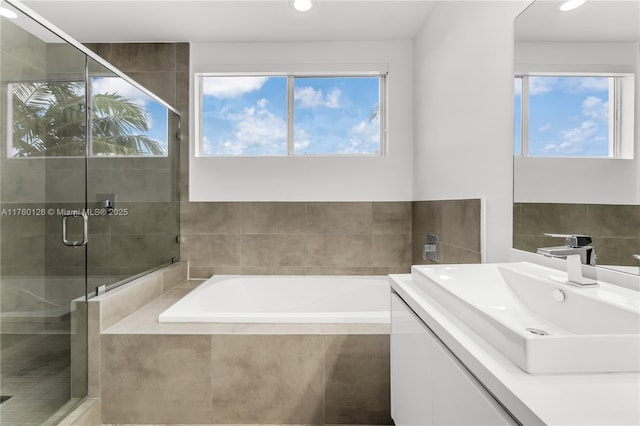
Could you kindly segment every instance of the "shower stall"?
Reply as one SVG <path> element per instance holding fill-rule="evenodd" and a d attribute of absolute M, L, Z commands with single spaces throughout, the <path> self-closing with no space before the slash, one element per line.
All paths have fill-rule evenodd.
<path fill-rule="evenodd" d="M 2 1 L 0 12 L 0 402 L 0 424 L 54 424 L 81 401 L 87 394 L 87 334 L 86 300 L 98 291 L 106 291 L 135 277 L 179 260 L 179 158 L 180 116 L 174 109 L 108 63 L 16 1 Z"/>

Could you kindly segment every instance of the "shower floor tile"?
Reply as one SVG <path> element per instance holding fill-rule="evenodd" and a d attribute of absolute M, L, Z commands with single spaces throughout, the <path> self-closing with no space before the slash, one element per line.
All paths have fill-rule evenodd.
<path fill-rule="evenodd" d="M 70 397 L 70 340 L 68 334 L 36 334 L 25 340 L 3 349 L 0 353 L 0 395 L 12 397 L 0 404 L 0 425 L 40 425 L 55 413 Z"/>

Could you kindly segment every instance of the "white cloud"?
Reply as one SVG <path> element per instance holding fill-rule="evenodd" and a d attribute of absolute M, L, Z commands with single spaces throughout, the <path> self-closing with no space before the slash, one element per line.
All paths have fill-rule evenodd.
<path fill-rule="evenodd" d="M 261 89 L 270 77 L 244 77 L 205 77 L 203 80 L 203 94 L 206 96 L 211 96 L 222 99 L 229 98 L 234 98 L 250 92 L 256 91 Z"/>
<path fill-rule="evenodd" d="M 546 123 L 546 124 L 538 128 L 538 132 L 544 132 L 548 130 L 552 127 L 551 124 L 552 123 Z"/>
<path fill-rule="evenodd" d="M 608 92 L 609 86 L 609 79 L 606 77 L 573 77 L 569 78 L 561 77 L 543 77 L 529 76 L 529 92 L 530 96 L 540 95 L 552 92 L 556 92 L 574 94 L 578 94 L 588 92 L 595 92 L 597 91 Z M 516 95 L 520 95 L 520 89 L 516 83 Z"/>
<path fill-rule="evenodd" d="M 593 96 L 588 96 L 582 103 L 582 114 L 594 120 L 600 121 L 607 122 L 609 118 L 609 104 L 607 100 L 606 103 L 603 99 Z"/>
<path fill-rule="evenodd" d="M 609 110 L 608 102 L 594 96 L 587 96 L 582 103 L 582 120 L 578 126 L 560 131 L 561 139 L 559 143 L 555 144 L 548 144 L 543 148 L 546 153 L 566 155 L 584 152 L 587 144 L 600 141 L 607 141 L 608 139 L 597 135 L 601 130 L 601 124 L 608 124 Z"/>
<path fill-rule="evenodd" d="M 304 152 L 305 149 L 308 148 L 311 143 L 309 136 L 306 131 L 301 129 L 296 131 L 294 143 L 294 152 L 299 153 Z"/>
<path fill-rule="evenodd" d="M 609 91 L 609 77 L 581 77 L 577 78 L 565 79 L 564 90 L 570 93 L 578 93 L 598 91 Z"/>
<path fill-rule="evenodd" d="M 583 152 L 585 147 L 585 144 L 594 138 L 599 129 L 597 124 L 592 120 L 584 120 L 579 126 L 561 131 L 561 141 L 557 144 L 547 144 L 544 148 L 544 152 L 552 154 L 573 154 Z"/>
<path fill-rule="evenodd" d="M 204 144 L 209 143 L 210 151 L 205 153 L 224 155 L 249 155 L 253 153 L 260 154 L 286 154 L 286 142 L 287 126 L 285 120 L 269 111 L 266 107 L 268 103 L 262 98 L 253 106 L 244 108 L 241 113 L 229 113 L 224 110 L 220 111 L 224 119 L 233 122 L 233 130 L 230 136 L 220 142 L 217 150 L 213 148 L 208 139 L 204 140 Z"/>
<path fill-rule="evenodd" d="M 349 134 L 349 143 L 341 145 L 338 152 L 340 153 L 355 154 L 366 154 L 377 153 L 380 148 L 380 126 L 379 121 L 376 120 L 372 121 L 361 121 L 350 129 Z"/>
<path fill-rule="evenodd" d="M 298 103 L 298 107 L 303 108 L 314 108 L 320 106 L 328 108 L 337 108 L 341 106 L 341 92 L 339 89 L 335 88 L 325 96 L 321 90 L 316 90 L 312 87 L 306 86 L 302 87 L 296 88 L 294 94 L 294 98 Z"/>
<path fill-rule="evenodd" d="M 553 90 L 558 80 L 557 78 L 553 77 L 538 77 L 530 76 L 529 79 L 529 95 L 532 96 L 549 93 Z"/>

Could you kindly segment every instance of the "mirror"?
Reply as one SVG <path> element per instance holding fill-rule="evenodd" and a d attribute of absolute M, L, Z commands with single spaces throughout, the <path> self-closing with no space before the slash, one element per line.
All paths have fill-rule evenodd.
<path fill-rule="evenodd" d="M 514 248 L 534 252 L 539 248 L 564 245 L 563 239 L 544 236 L 545 233 L 591 235 L 599 267 L 612 268 L 633 274 L 640 274 L 640 259 L 634 256 L 640 254 L 640 126 L 637 119 L 640 108 L 640 1 L 588 1 L 578 8 L 567 12 L 560 11 L 560 5 L 566 2 L 536 0 L 515 20 L 515 55 L 516 89 L 514 147 Z"/>

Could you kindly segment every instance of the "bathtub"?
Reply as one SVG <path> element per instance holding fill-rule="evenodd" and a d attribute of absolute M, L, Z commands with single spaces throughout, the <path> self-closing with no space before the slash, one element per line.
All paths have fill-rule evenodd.
<path fill-rule="evenodd" d="M 205 323 L 390 323 L 390 288 L 386 276 L 220 276 L 210 278 L 159 315 L 158 320 L 162 323 L 186 322 Z"/>

